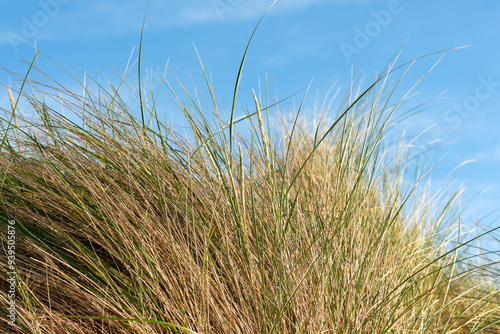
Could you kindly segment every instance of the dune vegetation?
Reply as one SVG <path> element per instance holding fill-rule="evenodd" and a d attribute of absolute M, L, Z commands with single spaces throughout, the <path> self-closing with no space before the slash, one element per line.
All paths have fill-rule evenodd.
<path fill-rule="evenodd" d="M 321 120 L 313 124 L 302 116 L 306 105 L 281 113 L 279 103 L 256 91 L 251 109 L 237 104 L 240 69 L 230 112 L 224 112 L 207 74 L 204 95 L 190 93 L 188 88 L 178 91 L 161 75 L 162 94 L 170 94 L 188 127 L 180 131 L 164 122 L 156 98 L 158 91 L 148 91 L 147 83 L 138 81 L 137 108 L 132 108 L 122 99 L 126 78 L 119 84 L 91 89 L 82 84 L 86 94 L 78 94 L 62 86 L 31 79 L 32 71 L 44 75 L 33 60 L 27 75 L 17 76 L 20 84 L 8 88 L 11 104 L 1 108 L 0 187 L 1 267 L 0 315 L 2 332 L 37 333 L 500 333 L 499 266 L 493 260 L 474 251 L 475 241 L 495 234 L 494 229 L 474 236 L 464 235 L 458 192 L 438 198 L 426 185 L 429 171 L 404 138 L 396 144 L 387 142 L 386 132 L 394 112 L 402 106 L 392 98 L 399 84 L 390 85 L 392 75 L 402 77 L 413 63 L 391 65 L 365 89 L 350 87 L 338 98 L 338 108 L 317 110 Z M 16 221 L 16 326 L 8 326 L 7 224 Z"/>

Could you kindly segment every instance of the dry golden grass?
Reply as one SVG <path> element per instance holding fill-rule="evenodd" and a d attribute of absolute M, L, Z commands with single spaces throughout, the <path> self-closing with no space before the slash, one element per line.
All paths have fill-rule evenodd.
<path fill-rule="evenodd" d="M 154 124 L 147 127 L 120 102 L 120 93 L 113 88 L 84 98 L 68 91 L 43 88 L 42 97 L 17 89 L 38 117 L 24 117 L 16 100 L 4 112 L 0 166 L 1 230 L 6 231 L 7 220 L 16 219 L 17 309 L 17 331 L 21 333 L 415 333 L 500 333 L 499 294 L 492 282 L 498 279 L 498 263 L 486 262 L 480 267 L 476 258 L 468 258 L 471 241 L 453 232 L 462 224 L 452 201 L 460 194 L 451 194 L 450 205 L 441 206 L 436 198 L 418 196 L 415 188 L 422 175 L 408 166 L 412 153 L 403 145 L 396 151 L 382 140 L 392 109 L 388 107 L 391 94 L 384 94 L 387 76 L 383 78 L 357 95 L 347 95 L 334 122 L 325 121 L 313 128 L 299 117 L 270 134 L 262 115 L 271 111 L 271 106 L 256 99 L 256 112 L 244 118 L 252 135 L 238 134 L 232 124 L 243 124 L 241 118 L 225 123 L 214 97 L 210 115 L 202 113 L 200 104 L 186 95 L 183 100 L 171 91 L 191 129 L 186 137 L 161 122 L 154 108 L 143 105 L 143 111 Z M 2 326 L 6 326 L 7 288 L 6 251 L 0 252 Z M 44 102 L 51 98 L 80 117 L 74 123 Z M 410 187 L 400 181 L 415 171 Z M 2 246 L 8 243 L 2 231 Z"/>

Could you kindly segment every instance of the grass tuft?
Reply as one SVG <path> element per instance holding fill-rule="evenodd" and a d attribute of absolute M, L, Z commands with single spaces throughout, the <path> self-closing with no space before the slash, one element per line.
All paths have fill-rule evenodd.
<path fill-rule="evenodd" d="M 162 84 L 170 93 L 189 126 L 184 135 L 160 119 L 154 102 L 148 106 L 139 84 L 140 118 L 122 101 L 120 88 L 99 86 L 96 94 L 84 84 L 85 96 L 20 77 L 21 87 L 8 87 L 12 105 L 1 110 L 2 145 L 0 149 L 0 219 L 3 232 L 11 219 L 16 219 L 17 332 L 24 333 L 498 333 L 500 329 L 500 302 L 498 286 L 498 263 L 474 254 L 473 242 L 492 234 L 494 229 L 470 239 L 464 231 L 458 193 L 451 194 L 446 201 L 418 192 L 428 175 L 423 165 L 411 167 L 415 159 L 409 145 L 390 146 L 384 139 L 392 115 L 403 101 L 391 102 L 396 87 L 388 87 L 388 78 L 395 72 L 394 64 L 366 90 L 347 91 L 335 117 L 330 110 L 322 110 L 319 124 L 312 125 L 301 115 L 302 103 L 290 123 L 279 113 L 278 104 L 270 106 L 253 94 L 256 111 L 235 119 L 237 84 L 229 123 L 225 120 L 207 77 L 211 114 L 202 110 L 203 105 L 184 88 L 178 93 L 163 76 Z M 0 303 L 3 325 L 7 327 L 7 234 L 2 232 Z M 266 132 L 265 114 L 272 111 L 281 124 Z M 60 108 L 78 116 L 73 118 L 59 112 Z M 246 124 L 245 131 L 238 132 L 236 125 Z M 30 109 L 21 112 L 20 100 Z M 402 67 L 405 74 L 412 63 Z"/>

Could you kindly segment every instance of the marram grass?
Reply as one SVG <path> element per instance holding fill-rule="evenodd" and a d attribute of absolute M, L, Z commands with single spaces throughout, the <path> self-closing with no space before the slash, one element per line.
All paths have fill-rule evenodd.
<path fill-rule="evenodd" d="M 0 217 L 2 235 L 0 308 L 2 332 L 41 333 L 500 333 L 500 298 L 498 292 L 498 263 L 470 254 L 474 239 L 463 236 L 461 213 L 456 202 L 460 194 L 451 194 L 444 206 L 431 194 L 421 196 L 417 186 L 425 181 L 423 168 L 411 168 L 411 150 L 402 144 L 398 150 L 383 141 L 388 122 L 399 104 L 391 101 L 393 89 L 387 87 L 392 68 L 366 91 L 347 91 L 337 112 L 318 110 L 326 117 L 314 127 L 301 116 L 301 109 L 291 111 L 296 117 L 289 123 L 282 118 L 277 107 L 254 96 L 254 110 L 237 119 L 233 109 L 228 123 L 208 79 L 208 105 L 184 91 L 176 92 L 164 78 L 161 85 L 167 87 L 189 127 L 181 132 L 161 121 L 154 100 L 148 104 L 140 97 L 142 114 L 137 118 L 123 101 L 119 87 L 87 89 L 83 97 L 63 88 L 52 88 L 21 77 L 21 87 L 10 87 L 12 105 L 2 106 L 0 164 Z M 17 310 L 16 328 L 7 326 L 7 221 L 16 220 Z M 268 113 L 282 122 L 280 127 L 266 123 Z M 65 116 L 57 109 L 78 115 L 77 119 Z"/>

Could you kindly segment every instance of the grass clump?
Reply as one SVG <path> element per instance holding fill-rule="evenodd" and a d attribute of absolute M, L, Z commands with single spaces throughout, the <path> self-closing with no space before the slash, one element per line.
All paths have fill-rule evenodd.
<path fill-rule="evenodd" d="M 458 193 L 443 205 L 433 196 L 417 196 L 416 186 L 424 178 L 421 169 L 410 168 L 411 153 L 405 145 L 395 150 L 383 140 L 391 116 L 400 105 L 390 102 L 394 88 L 386 88 L 392 68 L 365 91 L 347 92 L 333 121 L 323 120 L 313 127 L 301 116 L 299 107 L 292 122 L 285 122 L 276 106 L 254 96 L 255 110 L 238 119 L 234 107 L 227 123 L 208 79 L 209 102 L 201 102 L 186 90 L 177 93 L 163 77 L 161 87 L 167 87 L 189 127 L 184 134 L 160 120 L 154 101 L 149 105 L 140 96 L 141 114 L 138 118 L 122 100 L 120 87 L 86 89 L 85 96 L 20 77 L 23 86 L 10 88 L 35 112 L 29 117 L 21 111 L 18 97 L 12 96 L 12 105 L 3 107 L 0 159 L 1 229 L 6 232 L 8 220 L 16 219 L 17 313 L 16 330 L 21 333 L 484 333 L 500 331 L 500 303 L 497 286 L 498 264 L 484 259 L 480 265 L 470 251 L 471 239 L 463 239 L 460 211 L 453 209 Z M 2 251 L 0 304 L 5 322 L 7 303 L 7 253 Z M 266 126 L 264 115 L 274 109 L 280 128 Z M 77 121 L 56 110 L 55 104 L 79 116 Z M 6 234 L 2 233 L 2 246 L 6 249 Z M 237 132 L 242 123 L 248 131 Z"/>

